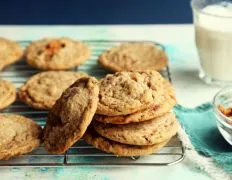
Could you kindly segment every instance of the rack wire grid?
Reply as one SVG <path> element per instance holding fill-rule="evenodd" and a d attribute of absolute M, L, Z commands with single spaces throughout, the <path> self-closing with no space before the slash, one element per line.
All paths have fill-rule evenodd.
<path fill-rule="evenodd" d="M 0 161 L 0 167 L 48 167 L 71 166 L 162 166 L 173 165 L 183 160 L 184 158 L 184 149 L 181 141 L 175 135 L 169 143 L 158 152 L 148 156 L 134 157 L 118 157 L 112 154 L 108 154 L 101 151 L 86 143 L 82 139 L 74 145 L 63 155 L 54 155 L 48 154 L 42 146 L 30 153 L 12 159 L 7 161 Z M 72 71 L 82 71 L 86 72 L 90 75 L 100 78 L 106 75 L 108 72 L 98 65 L 96 60 L 100 54 L 111 47 L 120 45 L 123 41 L 94 40 L 85 40 L 84 42 L 89 45 L 92 51 L 92 54 L 89 60 L 77 68 L 73 68 Z M 10 66 L 0 73 L 0 78 L 5 79 L 10 81 L 18 88 L 31 76 L 39 72 L 40 71 L 27 65 L 24 60 Z M 24 115 L 34 120 L 43 127 L 46 122 L 47 111 L 36 110 L 18 101 L 17 101 L 8 108 L 2 111 L 5 113 L 11 113 Z M 168 66 L 160 73 L 171 82 L 171 75 Z M 32 41 L 19 41 L 18 43 L 24 48 Z M 162 49 L 165 50 L 164 46 L 158 43 L 152 42 Z M 130 40 L 125 42 L 131 42 Z"/>

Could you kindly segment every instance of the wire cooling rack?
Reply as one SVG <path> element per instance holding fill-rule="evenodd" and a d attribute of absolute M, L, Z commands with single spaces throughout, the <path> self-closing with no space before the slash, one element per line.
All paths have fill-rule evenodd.
<path fill-rule="evenodd" d="M 184 149 L 180 140 L 175 136 L 167 145 L 158 152 L 149 156 L 137 157 L 118 157 L 112 154 L 107 154 L 85 143 L 84 140 L 80 140 L 74 145 L 63 155 L 54 155 L 48 154 L 42 146 L 30 153 L 7 161 L 0 161 L 0 167 L 48 167 L 71 166 L 163 166 L 176 164 L 184 159 Z M 92 55 L 89 60 L 79 67 L 71 70 L 74 71 L 82 71 L 86 72 L 90 75 L 100 78 L 106 75 L 108 72 L 98 65 L 96 60 L 101 53 L 110 48 L 118 45 L 125 41 L 92 40 L 91 40 L 86 40 L 85 42 L 92 50 Z M 23 60 L 15 64 L 0 72 L 0 78 L 5 79 L 10 81 L 18 88 L 31 76 L 39 72 L 40 71 L 27 65 Z M 43 127 L 46 121 L 47 111 L 36 110 L 18 101 L 2 112 L 7 113 L 12 113 L 24 115 L 34 120 Z M 171 82 L 171 75 L 168 66 L 160 73 Z M 19 42 L 23 48 L 28 45 L 31 41 L 19 41 Z M 160 44 L 153 42 L 162 49 L 165 47 Z"/>

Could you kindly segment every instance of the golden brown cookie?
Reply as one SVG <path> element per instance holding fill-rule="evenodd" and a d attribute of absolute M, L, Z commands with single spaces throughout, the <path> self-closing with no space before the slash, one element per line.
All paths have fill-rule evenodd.
<path fill-rule="evenodd" d="M 6 160 L 10 158 L 31 152 L 31 151 L 39 146 L 41 141 L 41 135 L 42 131 L 41 127 L 37 125 L 34 121 L 25 117 L 19 115 L 7 114 L 0 114 L 0 160 Z"/>
<path fill-rule="evenodd" d="M 151 43 L 124 43 L 118 47 L 114 47 L 109 50 L 105 52 L 99 57 L 98 62 L 104 67 L 109 70 L 114 72 L 121 71 L 134 71 L 155 70 L 161 70 L 165 67 L 166 67 L 168 62 L 168 58 L 165 52 L 155 45 Z"/>
<path fill-rule="evenodd" d="M 151 145 L 160 143 L 168 139 L 169 139 L 177 133 L 178 127 L 178 123 L 173 113 L 168 113 L 164 115 L 151 120 L 137 123 L 133 123 L 121 125 L 112 124 L 106 123 L 108 124 L 97 122 L 99 121 L 94 121 L 93 126 L 95 129 L 97 133 L 106 138 L 111 140 L 125 144 L 134 145 Z"/>
<path fill-rule="evenodd" d="M 173 87 L 172 86 L 167 80 L 164 80 L 164 102 L 163 102 L 159 105 L 157 105 L 150 107 L 147 109 L 143 110 L 130 114 L 126 115 L 110 116 L 100 115 L 96 114 L 94 118 L 96 120 L 100 122 L 106 123 L 117 124 L 126 124 L 134 122 L 140 122 L 148 120 L 161 116 L 166 113 L 170 111 L 174 106 L 176 104 L 176 100 Z"/>
<path fill-rule="evenodd" d="M 35 108 L 40 109 L 51 109 L 54 104 L 55 104 L 56 100 L 60 97 L 64 90 L 65 90 L 77 80 L 83 77 L 87 77 L 88 76 L 86 73 L 80 72 L 57 71 L 49 71 L 47 72 L 42 72 L 35 75 L 30 78 L 19 90 L 18 95 L 20 99 L 21 100 L 27 104 Z"/>
<path fill-rule="evenodd" d="M 153 105 L 158 105 L 164 100 L 163 93 L 163 78 L 158 72 L 154 71 L 147 71 L 143 72 L 118 72 L 114 74 L 107 75 L 106 77 L 101 80 L 100 85 L 99 102 L 97 112 L 97 114 L 107 115 L 109 116 L 124 115 L 133 113 L 147 108 Z"/>
<path fill-rule="evenodd" d="M 0 70 L 1 70 L 7 66 L 16 62 L 20 60 L 22 56 L 23 52 L 20 46 L 16 43 L 10 40 L 4 38 L 0 38 Z"/>
<path fill-rule="evenodd" d="M 108 153 L 112 153 L 118 156 L 143 156 L 148 155 L 154 153 L 158 151 L 167 144 L 169 140 L 167 140 L 158 144 L 152 145 L 143 146 L 129 145 L 116 142 L 103 137 L 96 133 L 92 128 L 88 128 L 88 129 L 83 138 L 88 144 L 92 145 L 98 149 Z"/>
<path fill-rule="evenodd" d="M 13 84 L 8 81 L 4 80 L 0 80 L 0 109 L 3 109 L 12 104 L 16 99 L 16 89 Z"/>
<path fill-rule="evenodd" d="M 82 137 L 90 123 L 95 112 L 97 108 L 98 101 L 99 89 L 98 81 L 94 78 L 90 77 L 85 77 L 87 78 L 82 78 L 76 81 L 72 86 L 68 88 L 56 102 L 56 103 L 53 107 L 49 113 L 48 118 L 46 125 L 44 129 L 43 136 L 45 149 L 49 152 L 53 154 L 62 154 L 77 141 Z"/>
<path fill-rule="evenodd" d="M 51 39 L 43 39 L 36 41 L 32 42 L 27 48 L 25 52 L 25 54 L 26 60 L 28 64 L 39 69 L 46 70 L 63 70 L 72 68 L 81 64 L 85 61 L 90 57 L 91 52 L 87 45 L 86 45 L 79 41 L 75 41 L 70 39 L 71 38 L 61 38 L 53 39 L 49 38 Z"/>

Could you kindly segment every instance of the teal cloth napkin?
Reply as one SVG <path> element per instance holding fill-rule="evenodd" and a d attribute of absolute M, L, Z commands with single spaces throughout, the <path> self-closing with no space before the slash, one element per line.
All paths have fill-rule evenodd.
<path fill-rule="evenodd" d="M 212 107 L 210 103 L 198 107 L 194 109 L 190 109 L 177 105 L 174 110 L 183 128 L 186 132 L 192 144 L 199 153 L 205 156 L 210 157 L 220 166 L 226 170 L 227 172 L 232 173 L 232 146 L 227 143 L 222 136 L 217 128 L 216 123 L 216 118 L 214 115 Z"/>

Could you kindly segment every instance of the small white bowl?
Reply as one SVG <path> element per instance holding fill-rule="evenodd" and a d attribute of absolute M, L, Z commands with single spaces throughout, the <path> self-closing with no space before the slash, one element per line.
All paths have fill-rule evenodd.
<path fill-rule="evenodd" d="M 218 108 L 219 104 L 220 105 L 226 108 L 232 108 L 232 87 L 226 87 L 221 90 L 214 96 L 213 103 L 214 112 L 217 118 L 217 126 L 220 132 L 226 141 L 231 145 L 232 145 L 232 119 L 231 119 L 223 114 Z"/>

